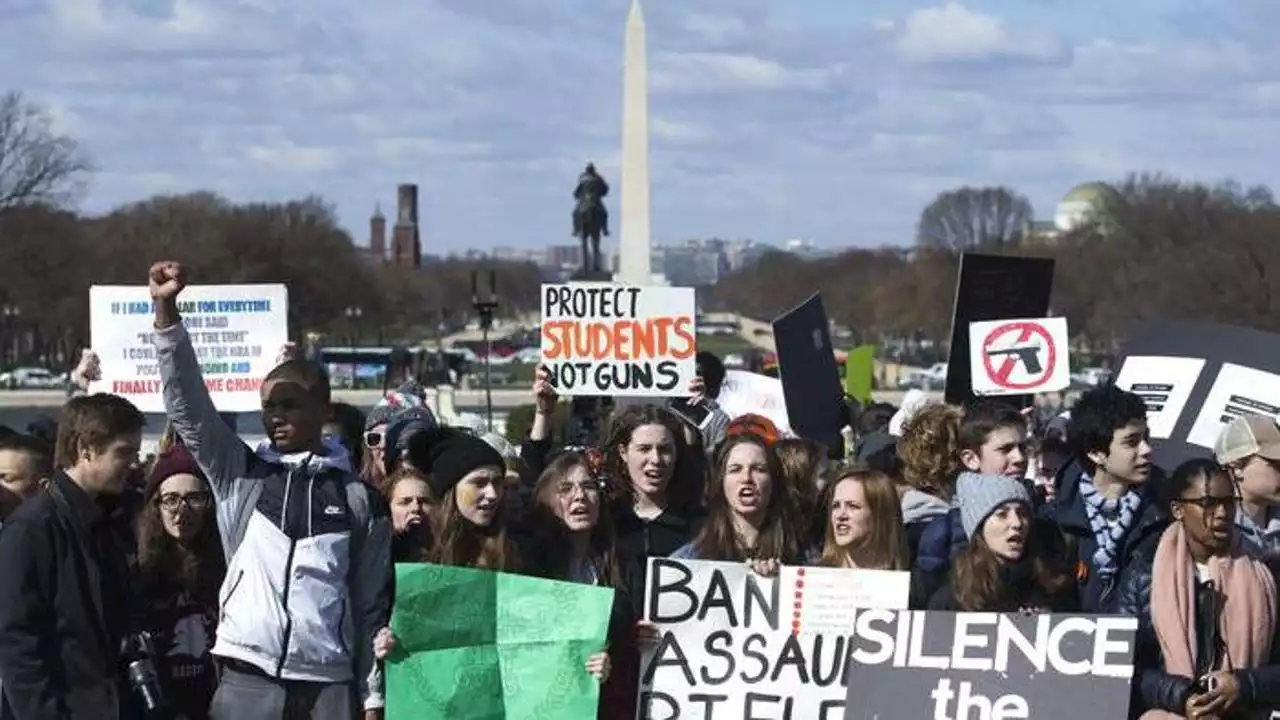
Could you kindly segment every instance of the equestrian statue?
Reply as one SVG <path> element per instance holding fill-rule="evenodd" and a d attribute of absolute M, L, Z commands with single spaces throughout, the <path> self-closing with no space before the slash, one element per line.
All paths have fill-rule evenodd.
<path fill-rule="evenodd" d="M 608 212 L 602 200 L 609 193 L 609 185 L 598 173 L 593 163 L 588 163 L 578 179 L 574 194 L 576 203 L 573 215 L 573 234 L 581 241 L 583 260 L 582 271 L 588 273 L 602 273 L 602 265 L 600 255 L 600 237 L 609 235 L 608 222 Z"/>

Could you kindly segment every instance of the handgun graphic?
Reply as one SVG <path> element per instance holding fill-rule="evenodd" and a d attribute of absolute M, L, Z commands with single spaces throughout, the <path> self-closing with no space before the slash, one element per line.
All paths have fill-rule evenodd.
<path fill-rule="evenodd" d="M 1022 361 L 1028 374 L 1035 375 L 1041 373 L 1043 369 L 1039 356 L 1041 348 L 1035 345 L 1018 347 L 987 351 L 988 357 L 1007 356 L 1015 356 Z"/>

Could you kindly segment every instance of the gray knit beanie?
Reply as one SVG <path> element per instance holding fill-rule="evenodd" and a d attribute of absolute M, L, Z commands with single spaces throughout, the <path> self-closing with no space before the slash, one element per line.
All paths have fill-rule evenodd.
<path fill-rule="evenodd" d="M 967 536 L 971 539 L 977 534 L 985 520 L 998 508 L 1008 502 L 1019 502 L 1031 506 L 1031 498 L 1026 486 L 1019 480 L 1005 476 L 983 475 L 971 472 L 963 472 L 958 476 L 956 488 L 956 499 L 960 509 L 962 526 Z"/>

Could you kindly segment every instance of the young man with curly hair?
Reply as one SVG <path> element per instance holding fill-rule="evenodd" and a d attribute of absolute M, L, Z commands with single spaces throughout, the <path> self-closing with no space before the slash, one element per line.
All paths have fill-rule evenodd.
<path fill-rule="evenodd" d="M 1085 392 L 1072 408 L 1067 438 L 1073 456 L 1056 477 L 1055 499 L 1041 510 L 1043 516 L 1055 522 L 1065 539 L 1065 561 L 1075 565 L 1083 613 L 1114 613 L 1120 572 L 1144 540 L 1158 535 L 1168 523 L 1167 513 L 1156 492 L 1158 468 L 1153 464 L 1145 402 L 1135 394 L 1108 385 Z"/>

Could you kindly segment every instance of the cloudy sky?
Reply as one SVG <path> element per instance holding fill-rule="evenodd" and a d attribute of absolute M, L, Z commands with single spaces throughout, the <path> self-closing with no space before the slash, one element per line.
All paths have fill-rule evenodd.
<path fill-rule="evenodd" d="M 1280 166 L 1280 57 L 1273 35 L 1280 13 L 1276 0 L 714 0 L 645 0 L 650 60 L 654 240 L 669 243 L 693 236 L 748 237 L 772 243 L 807 237 L 825 247 L 908 243 L 919 211 L 936 193 L 962 184 L 1007 184 L 1028 195 L 1041 219 L 1073 184 L 1149 169 L 1209 180 L 1230 176 L 1247 183 L 1272 183 Z M 397 182 L 418 182 L 426 253 L 498 246 L 535 247 L 568 242 L 571 185 L 588 158 L 616 182 L 620 146 L 622 33 L 628 0 L 133 0 L 0 0 L 0 89 L 19 89 L 50 106 L 59 128 L 84 142 L 100 169 L 81 205 L 92 213 L 156 193 L 211 189 L 238 200 L 282 200 L 316 192 L 334 203 L 357 242 L 367 239 L 367 218 L 377 201 L 390 210 Z"/>

